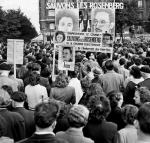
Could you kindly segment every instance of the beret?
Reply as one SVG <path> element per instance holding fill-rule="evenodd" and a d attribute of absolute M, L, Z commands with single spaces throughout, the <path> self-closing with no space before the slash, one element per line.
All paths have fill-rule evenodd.
<path fill-rule="evenodd" d="M 11 66 L 8 64 L 4 62 L 5 63 L 1 63 L 0 66 L 0 70 L 5 70 L 10 71 L 11 70 Z"/>
<path fill-rule="evenodd" d="M 25 101 L 27 97 L 25 93 L 19 91 L 15 91 L 17 92 L 14 92 L 12 96 L 12 100 L 16 101 L 17 102 L 24 102 Z"/>

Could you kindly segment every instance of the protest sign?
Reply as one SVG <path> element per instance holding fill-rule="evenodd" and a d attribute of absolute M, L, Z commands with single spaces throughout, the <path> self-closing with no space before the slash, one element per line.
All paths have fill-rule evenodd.
<path fill-rule="evenodd" d="M 70 45 L 57 45 L 59 46 L 59 50 L 58 63 L 58 69 L 61 70 L 69 70 L 74 71 L 75 59 L 75 47 L 74 47 Z"/>
<path fill-rule="evenodd" d="M 7 39 L 7 62 L 11 64 L 15 64 L 13 63 L 18 64 L 23 64 L 23 54 L 24 40 L 16 39 Z"/>
<path fill-rule="evenodd" d="M 16 39 L 7 39 L 7 62 L 11 64 L 14 64 L 14 76 L 16 79 L 16 64 L 23 64 L 23 54 L 24 40 Z"/>

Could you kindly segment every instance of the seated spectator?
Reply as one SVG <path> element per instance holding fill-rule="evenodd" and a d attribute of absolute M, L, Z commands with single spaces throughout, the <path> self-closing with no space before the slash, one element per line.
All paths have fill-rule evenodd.
<path fill-rule="evenodd" d="M 109 121 L 117 124 L 118 126 L 118 130 L 119 130 L 125 126 L 125 124 L 122 118 L 122 114 L 121 110 L 123 102 L 123 96 L 121 92 L 113 91 L 107 94 L 108 99 L 109 98 L 111 109 L 111 111 L 107 118 L 107 121 Z"/>
<path fill-rule="evenodd" d="M 71 104 L 69 103 L 75 104 L 76 98 L 75 92 L 75 88 L 70 86 L 68 86 L 68 78 L 65 74 L 61 73 L 56 77 L 56 78 L 54 87 L 51 89 L 50 98 L 51 98 L 61 101 L 65 102 L 67 104 Z"/>
<path fill-rule="evenodd" d="M 150 90 L 146 87 L 140 87 L 136 89 L 134 99 L 136 105 L 139 106 L 140 106 L 146 102 L 150 102 Z"/>
<path fill-rule="evenodd" d="M 124 121 L 126 124 L 125 128 L 124 128 L 120 130 L 119 129 L 118 143 L 136 143 L 137 139 L 137 130 L 134 125 L 134 120 L 135 122 L 137 111 L 138 113 L 138 109 L 137 107 L 133 105 L 128 104 L 126 105 L 122 108 L 122 117 Z"/>
<path fill-rule="evenodd" d="M 34 118 L 36 126 L 36 132 L 30 137 L 28 139 L 22 140 L 19 142 L 17 143 L 39 143 L 37 142 L 44 143 L 66 143 L 68 142 L 57 138 L 53 132 L 54 129 L 56 124 L 56 120 L 59 114 L 59 106 L 56 102 L 52 101 L 50 101 L 46 103 L 46 102 L 41 103 L 36 106 L 34 114 Z"/>
<path fill-rule="evenodd" d="M 34 116 L 34 112 L 26 109 L 24 107 L 24 102 L 26 101 L 27 97 L 25 93 L 21 92 L 14 92 L 12 95 L 11 100 L 12 98 L 12 106 L 14 107 L 12 111 L 20 114 L 24 118 L 25 124 L 26 133 L 26 137 L 30 137 L 33 133 L 35 130 Z"/>
<path fill-rule="evenodd" d="M 82 130 L 85 125 L 87 124 L 89 113 L 88 109 L 82 105 L 74 105 L 70 110 L 68 117 L 68 119 L 70 127 L 66 132 L 58 132 L 56 135 L 56 137 L 63 138 L 61 139 L 65 139 L 70 143 L 78 143 L 82 142 L 87 143 L 94 143 L 91 139 L 84 137 L 83 134 Z"/>
<path fill-rule="evenodd" d="M 135 143 L 149 143 L 150 141 L 150 103 L 148 102 L 149 103 L 144 103 L 139 109 L 138 113 L 137 114 L 137 119 L 136 126 L 138 130 L 138 141 Z"/>
<path fill-rule="evenodd" d="M 117 135 L 117 125 L 115 123 L 109 122 L 106 121 L 106 117 L 107 117 L 111 109 L 110 106 L 109 100 L 104 96 L 95 95 L 95 96 L 90 97 L 88 105 L 88 107 L 90 110 L 89 119 L 87 125 L 83 128 L 83 132 L 85 136 L 91 138 L 96 143 L 104 142 L 105 143 L 116 143 Z"/>

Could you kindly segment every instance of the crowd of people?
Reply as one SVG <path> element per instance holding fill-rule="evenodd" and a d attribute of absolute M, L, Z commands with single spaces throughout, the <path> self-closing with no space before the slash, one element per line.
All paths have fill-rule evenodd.
<path fill-rule="evenodd" d="M 67 71 L 67 75 L 65 71 L 59 71 L 57 64 L 58 56 L 56 51 L 56 63 L 55 67 L 57 71 L 57 75 L 55 81 L 52 80 L 53 54 L 52 48 L 35 44 L 25 47 L 23 65 L 17 65 L 16 73 L 16 77 L 14 77 L 14 66 L 7 63 L 7 47 L 2 44 L 0 55 L 1 53 L 0 70 L 0 143 L 11 143 L 15 142 L 20 143 L 88 143 L 150 143 L 150 47 L 149 49 L 150 42 L 141 42 L 139 43 L 115 43 L 113 56 L 107 53 L 97 53 L 76 51 L 75 60 L 75 66 L 74 71 Z"/>

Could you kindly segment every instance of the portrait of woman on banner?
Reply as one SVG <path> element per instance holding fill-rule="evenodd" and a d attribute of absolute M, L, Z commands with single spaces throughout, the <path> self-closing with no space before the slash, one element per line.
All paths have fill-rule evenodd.
<path fill-rule="evenodd" d="M 55 43 L 60 43 L 64 42 L 64 41 L 66 37 L 65 38 L 65 33 L 61 31 L 57 31 L 55 34 Z"/>

